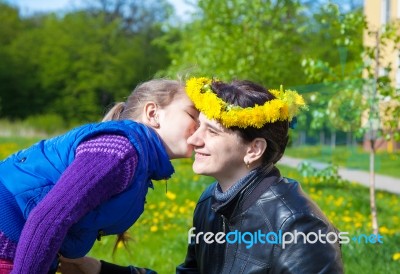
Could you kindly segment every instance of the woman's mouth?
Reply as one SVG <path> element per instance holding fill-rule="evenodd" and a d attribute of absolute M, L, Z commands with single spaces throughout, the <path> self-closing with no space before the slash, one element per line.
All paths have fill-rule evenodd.
<path fill-rule="evenodd" d="M 205 158 L 209 156 L 209 154 L 207 154 L 199 152 L 195 152 L 195 159 L 201 159 Z"/>

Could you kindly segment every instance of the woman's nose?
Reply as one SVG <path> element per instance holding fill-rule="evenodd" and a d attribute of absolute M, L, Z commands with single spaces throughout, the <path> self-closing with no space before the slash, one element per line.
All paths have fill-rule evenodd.
<path fill-rule="evenodd" d="M 201 146 L 202 144 L 202 140 L 200 134 L 200 128 L 196 128 L 198 129 L 195 129 L 191 136 L 187 139 L 187 143 L 194 146 Z"/>

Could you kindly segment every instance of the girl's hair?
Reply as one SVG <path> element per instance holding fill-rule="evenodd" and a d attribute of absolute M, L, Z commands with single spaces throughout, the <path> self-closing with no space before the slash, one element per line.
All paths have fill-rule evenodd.
<path fill-rule="evenodd" d="M 262 86 L 253 82 L 246 80 L 235 80 L 230 83 L 226 83 L 218 81 L 213 81 L 211 85 L 212 89 L 221 99 L 230 104 L 242 107 L 253 107 L 256 105 L 262 105 L 266 102 L 276 98 L 275 96 Z M 267 148 L 263 155 L 263 162 L 267 164 L 270 163 L 276 163 L 282 157 L 288 142 L 288 138 L 289 121 L 278 121 L 273 123 L 266 123 L 262 128 L 246 127 L 248 128 L 231 127 L 231 129 L 239 133 L 244 140 L 249 142 L 257 138 L 264 138 L 267 142 Z"/>
<path fill-rule="evenodd" d="M 129 97 L 128 97 L 126 102 L 121 102 L 117 103 L 107 112 L 102 121 L 119 120 L 129 119 L 134 120 L 140 120 L 145 103 L 150 101 L 154 102 L 161 107 L 164 107 L 170 104 L 176 94 L 180 91 L 184 92 L 184 83 L 176 80 L 158 79 L 154 79 L 140 84 L 134 89 Z"/>

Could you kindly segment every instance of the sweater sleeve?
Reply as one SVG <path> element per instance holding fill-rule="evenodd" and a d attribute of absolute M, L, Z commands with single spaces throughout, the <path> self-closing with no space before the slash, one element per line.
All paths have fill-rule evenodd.
<path fill-rule="evenodd" d="M 138 157 L 135 149 L 126 137 L 115 135 L 101 135 L 84 142 L 79 145 L 76 151 L 76 157 L 69 167 L 65 170 L 53 188 L 31 212 L 25 224 L 18 244 L 12 273 L 47 273 L 70 227 L 77 222 L 86 214 L 102 203 L 124 190 L 130 183 L 137 165 Z"/>

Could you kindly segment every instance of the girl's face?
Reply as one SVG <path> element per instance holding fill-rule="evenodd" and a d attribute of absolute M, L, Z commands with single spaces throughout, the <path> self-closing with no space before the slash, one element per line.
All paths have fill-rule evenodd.
<path fill-rule="evenodd" d="M 195 156 L 195 160 L 193 164 L 193 169 L 195 173 L 211 176 L 215 178 L 221 183 L 230 184 L 235 182 L 249 172 L 244 162 L 244 158 L 248 149 L 248 145 L 244 141 L 237 133 L 224 127 L 214 120 L 209 120 L 200 112 L 199 119 L 200 124 L 198 128 L 188 140 L 189 144 L 194 146 Z"/>
<path fill-rule="evenodd" d="M 158 109 L 159 127 L 157 131 L 163 140 L 164 144 L 171 159 L 191 157 L 193 150 L 193 146 L 187 143 L 187 139 L 193 134 L 197 127 L 198 123 L 198 117 L 199 113 L 194 106 L 183 90 L 181 92 L 177 93 L 171 103 L 165 107 Z"/>

